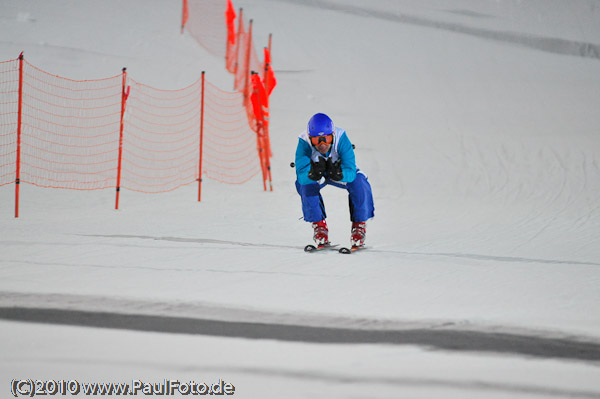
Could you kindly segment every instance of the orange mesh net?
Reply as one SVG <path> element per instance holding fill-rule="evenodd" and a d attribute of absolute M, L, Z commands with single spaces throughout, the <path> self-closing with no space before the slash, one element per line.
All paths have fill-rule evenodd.
<path fill-rule="evenodd" d="M 234 74 L 234 90 L 241 92 L 247 99 L 250 95 L 252 88 L 250 77 L 252 71 L 263 74 L 264 70 L 264 63 L 260 61 L 258 54 L 252 40 L 251 23 L 245 22 L 242 10 L 237 13 L 237 30 L 234 41 L 228 47 L 228 22 L 227 17 L 228 3 L 224 1 L 198 0 L 186 0 L 189 17 L 184 27 L 197 42 L 212 54 L 225 59 L 226 70 Z M 257 132 L 256 123 L 251 104 L 247 104 L 248 101 L 244 101 L 243 106 L 247 107 L 248 120 L 252 129 Z"/>
<path fill-rule="evenodd" d="M 23 72 L 21 139 L 21 181 L 38 186 L 87 190 L 115 187 L 117 164 L 117 154 L 120 124 L 121 102 L 121 76 L 97 80 L 76 81 L 49 74 L 24 61 Z"/>
<path fill-rule="evenodd" d="M 249 128 L 241 105 L 243 98 L 241 94 L 222 91 L 210 83 L 206 83 L 204 101 L 204 139 L 200 153 L 201 94 L 201 80 L 181 90 L 159 90 L 131 80 L 131 89 L 127 102 L 124 125 L 122 182 L 121 187 L 132 190 L 151 193 L 169 191 L 199 180 L 199 162 L 202 161 L 202 174 L 211 179 L 230 184 L 239 184 L 248 181 L 260 171 L 260 164 L 256 154 L 255 135 Z"/>
<path fill-rule="evenodd" d="M 183 0 L 184 16 L 182 24 L 195 39 L 201 45 L 213 54 L 225 58 L 225 68 L 234 75 L 233 88 L 243 96 L 239 107 L 245 108 L 246 119 L 250 129 L 256 133 L 257 148 L 263 177 L 263 185 L 266 191 L 268 179 L 271 191 L 273 189 L 271 176 L 270 163 L 271 152 L 268 126 L 269 122 L 268 97 L 276 83 L 272 69 L 265 70 L 265 62 L 261 62 L 253 43 L 252 34 L 252 19 L 246 24 L 242 8 L 236 15 L 231 0 L 224 1 L 206 0 Z M 251 82 L 254 72 L 265 78 L 269 75 L 268 94 L 260 106 L 252 103 L 258 100 L 255 85 Z M 237 17 L 237 32 L 235 32 L 235 21 Z"/>
<path fill-rule="evenodd" d="M 197 180 L 199 156 L 201 91 L 200 80 L 185 88 L 178 90 L 159 90 L 130 79 L 130 91 L 126 106 L 123 137 L 122 174 L 121 187 L 136 191 L 152 193 L 171 191 L 183 185 L 190 184 Z"/>
<path fill-rule="evenodd" d="M 12 183 L 27 183 L 41 187 L 92 190 L 116 187 L 147 193 L 167 192 L 202 179 L 200 175 L 229 184 L 241 184 L 256 176 L 264 167 L 264 140 L 249 127 L 243 93 L 223 91 L 202 78 L 189 86 L 178 90 L 160 90 L 128 78 L 125 73 L 104 79 L 77 81 L 50 74 L 22 60 L 18 59 L 0 63 L 0 186 Z M 16 184 L 16 201 L 18 209 L 18 184 Z"/>
<path fill-rule="evenodd" d="M 249 180 L 261 171 L 261 167 L 257 154 L 257 142 L 256 135 L 248 125 L 247 116 L 242 105 L 244 99 L 241 93 L 223 91 L 208 82 L 205 87 L 205 114 L 203 160 L 203 174 L 212 179 L 233 184 L 240 184 Z"/>
<path fill-rule="evenodd" d="M 235 68 L 234 89 L 244 93 L 247 96 L 249 96 L 251 89 L 250 77 L 252 72 L 262 73 L 264 66 L 259 59 L 258 55 L 252 41 L 252 37 L 251 30 L 246 29 L 243 18 L 240 21 L 238 33 L 238 38 L 235 51 L 236 51 L 237 67 Z"/>
<path fill-rule="evenodd" d="M 126 73 L 103 79 L 76 81 L 48 73 L 26 62 L 21 56 L 16 60 L 0 62 L 0 187 L 15 182 L 15 216 L 18 218 L 19 186 L 21 182 L 43 187 L 89 190 L 117 187 L 116 207 L 118 208 L 120 188 L 149 193 L 165 192 L 198 181 L 200 198 L 202 176 L 230 184 L 242 184 L 262 171 L 264 190 L 268 179 L 272 191 L 269 159 L 271 155 L 268 124 L 268 96 L 258 104 L 257 82 L 252 82 L 252 73 L 264 74 L 264 64 L 260 61 L 252 41 L 252 20 L 246 29 L 241 9 L 237 17 L 238 32 L 234 26 L 236 14 L 230 1 L 184 0 L 182 22 L 195 39 L 212 54 L 225 58 L 227 69 L 234 74 L 234 92 L 224 91 L 207 82 L 204 77 L 188 87 L 177 90 L 159 90 L 127 78 Z"/>
<path fill-rule="evenodd" d="M 185 24 L 185 28 L 196 40 L 201 45 L 210 53 L 218 57 L 225 57 L 226 53 L 227 31 L 225 16 L 227 5 L 224 0 L 215 1 L 213 0 L 187 0 L 188 18 Z"/>

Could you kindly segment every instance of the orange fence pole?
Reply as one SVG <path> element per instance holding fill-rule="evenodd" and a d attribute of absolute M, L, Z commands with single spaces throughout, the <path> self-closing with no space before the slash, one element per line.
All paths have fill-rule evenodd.
<path fill-rule="evenodd" d="M 233 71 L 234 77 L 237 73 L 237 72 L 239 65 L 239 56 L 241 45 L 240 46 L 241 40 L 241 35 L 243 24 L 243 8 L 240 8 L 239 11 L 238 30 L 236 50 L 236 57 L 234 67 L 234 73 Z M 234 81 L 234 89 L 238 90 L 236 86 L 235 88 L 235 78 Z"/>
<path fill-rule="evenodd" d="M 257 148 L 262 173 L 263 187 L 264 191 L 267 191 L 266 183 L 267 179 L 267 163 L 268 155 L 265 150 L 264 131 L 264 113 L 255 79 L 259 75 L 256 71 L 251 71 L 252 87 L 252 94 L 251 98 L 253 111 L 253 116 L 256 122 Z"/>
<path fill-rule="evenodd" d="M 15 189 L 15 218 L 19 218 L 19 206 L 20 184 L 20 175 L 21 153 L 21 137 L 22 115 L 23 93 L 23 65 L 24 61 L 23 52 L 19 56 L 19 69 L 18 108 L 17 136 L 16 168 Z"/>
<path fill-rule="evenodd" d="M 269 183 L 270 191 L 273 191 L 270 169 L 270 163 L 268 154 L 266 150 L 266 128 L 264 122 L 261 129 L 262 135 L 261 139 L 263 150 L 262 148 L 263 153 L 264 167 L 263 178 L 264 182 L 263 187 L 264 185 L 264 191 L 267 191 L 266 184 L 268 179 Z"/>
<path fill-rule="evenodd" d="M 270 150 L 270 143 L 269 134 L 268 121 L 266 120 L 265 119 L 263 127 L 263 131 L 265 136 L 265 151 L 266 169 L 267 175 L 269 182 L 270 191 L 273 191 L 272 177 L 271 174 L 270 155 L 271 157 Z"/>
<path fill-rule="evenodd" d="M 266 98 L 267 104 L 261 104 L 262 112 L 262 117 L 263 121 L 262 126 L 263 138 L 265 157 L 265 165 L 266 175 L 268 179 L 270 191 L 273 191 L 271 172 L 270 161 L 272 154 L 271 149 L 269 132 L 270 116 L 268 101 L 268 94 L 266 94 Z M 264 71 L 263 76 L 266 77 L 269 64 L 265 63 Z"/>
<path fill-rule="evenodd" d="M 124 120 L 124 116 L 127 97 L 128 93 L 126 91 L 126 76 L 127 78 L 126 68 L 121 69 L 123 73 L 122 84 L 122 100 L 121 105 L 120 128 L 119 144 L 118 165 L 117 177 L 116 192 L 116 196 L 115 209 L 119 210 L 119 201 L 121 181 L 122 162 L 123 142 Z"/>
<path fill-rule="evenodd" d="M 271 50 L 272 38 L 272 34 L 269 34 L 268 44 L 268 48 L 269 54 L 271 54 Z"/>
<path fill-rule="evenodd" d="M 264 129 L 263 127 L 266 158 L 266 170 L 269 181 L 270 191 L 273 191 L 270 162 L 272 155 L 270 140 L 269 126 L 270 122 L 269 101 L 269 95 L 274 86 L 272 86 L 273 73 L 270 66 L 271 60 L 272 34 L 269 34 L 268 47 L 265 47 L 264 61 L 263 80 L 266 92 L 266 97 L 262 105 L 263 111 Z"/>
<path fill-rule="evenodd" d="M 271 145 L 270 142 L 269 129 L 268 127 L 270 123 L 269 99 L 269 95 L 267 91 L 266 98 L 267 103 L 264 111 L 265 117 L 264 115 L 266 130 L 266 148 L 268 157 L 272 157 Z M 264 76 L 263 81 L 266 82 L 267 78 L 267 72 L 270 66 L 270 63 L 265 63 L 264 71 L 263 76 Z"/>
<path fill-rule="evenodd" d="M 265 155 L 263 147 L 264 147 L 263 140 L 260 131 L 263 129 L 259 127 L 259 132 L 257 132 L 257 144 L 262 173 L 263 189 L 265 191 L 267 191 L 266 182 L 267 178 L 266 177 L 266 172 L 265 165 L 266 167 L 265 159 Z"/>
<path fill-rule="evenodd" d="M 253 21 L 251 18 L 249 22 L 247 48 L 245 63 L 245 68 L 244 75 L 245 73 L 244 97 L 244 106 L 247 106 L 247 102 L 249 93 L 249 89 L 250 67 L 250 59 L 252 47 L 252 29 Z"/>
<path fill-rule="evenodd" d="M 185 26 L 187 22 L 189 14 L 188 7 L 188 2 L 187 0 L 183 0 L 182 9 L 182 15 L 181 30 L 181 34 L 183 34 Z"/>
<path fill-rule="evenodd" d="M 203 136 L 204 114 L 204 107 L 205 85 L 205 71 L 202 71 L 201 98 L 201 105 L 200 128 L 200 133 L 199 156 L 199 160 L 198 195 L 198 202 L 202 201 L 201 200 L 201 194 L 202 172 L 203 150 Z"/>
<path fill-rule="evenodd" d="M 272 178 L 271 173 L 270 158 L 272 155 L 270 140 L 270 131 L 269 127 L 270 123 L 270 112 L 267 118 L 266 125 L 266 134 L 268 158 L 268 174 L 270 187 L 270 191 L 273 191 Z M 272 46 L 272 34 L 269 34 L 268 45 L 268 50 L 270 58 L 272 63 L 272 54 L 271 50 Z M 269 65 L 265 64 L 265 69 L 268 69 Z M 268 93 L 267 98 L 268 100 Z"/>

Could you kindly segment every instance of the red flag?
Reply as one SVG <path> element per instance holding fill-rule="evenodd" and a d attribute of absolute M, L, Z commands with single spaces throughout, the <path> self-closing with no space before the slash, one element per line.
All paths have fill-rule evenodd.
<path fill-rule="evenodd" d="M 183 0 L 182 20 L 181 27 L 182 32 L 183 34 L 183 30 L 187 22 L 189 17 L 188 4 L 187 0 Z"/>
<path fill-rule="evenodd" d="M 264 81 L 264 87 L 269 97 L 273 90 L 277 83 L 273 69 L 271 67 L 271 58 L 269 50 L 265 47 L 264 49 L 265 71 L 263 79 Z"/>
<path fill-rule="evenodd" d="M 253 86 L 253 106 L 255 114 L 258 120 L 263 120 L 265 115 L 264 114 L 264 110 L 268 108 L 268 96 L 265 90 L 265 88 L 258 73 L 254 73 L 251 77 Z"/>
<path fill-rule="evenodd" d="M 234 21 L 236 17 L 236 14 L 232 4 L 231 0 L 228 0 L 226 15 L 227 28 L 228 32 L 228 40 L 231 45 L 235 44 L 235 26 Z"/>

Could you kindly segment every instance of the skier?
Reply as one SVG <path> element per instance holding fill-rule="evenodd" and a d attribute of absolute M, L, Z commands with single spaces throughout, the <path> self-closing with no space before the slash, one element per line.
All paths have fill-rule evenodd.
<path fill-rule="evenodd" d="M 354 250 L 365 246 L 366 221 L 374 216 L 374 205 L 371 187 L 366 175 L 356 167 L 354 149 L 344 129 L 334 125 L 330 117 L 322 113 L 318 113 L 311 117 L 308 123 L 307 130 L 300 134 L 295 156 L 295 163 L 297 179 L 295 185 L 301 198 L 304 220 L 311 223 L 314 230 L 313 239 L 319 248 L 329 245 L 328 232 L 324 202 L 320 192 L 321 188 L 330 185 L 348 190 L 349 197 L 350 218 L 352 222 L 351 233 L 351 244 Z"/>

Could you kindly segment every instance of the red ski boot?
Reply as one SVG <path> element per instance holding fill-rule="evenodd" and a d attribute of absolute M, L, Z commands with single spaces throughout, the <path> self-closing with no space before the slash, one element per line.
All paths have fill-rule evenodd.
<path fill-rule="evenodd" d="M 328 235 L 328 228 L 325 220 L 321 220 L 323 221 L 311 223 L 314 230 L 313 240 L 314 240 L 318 247 L 322 247 L 329 244 Z"/>
<path fill-rule="evenodd" d="M 351 232 L 351 241 L 352 247 L 362 247 L 365 245 L 366 229 L 366 222 L 353 222 Z"/>

